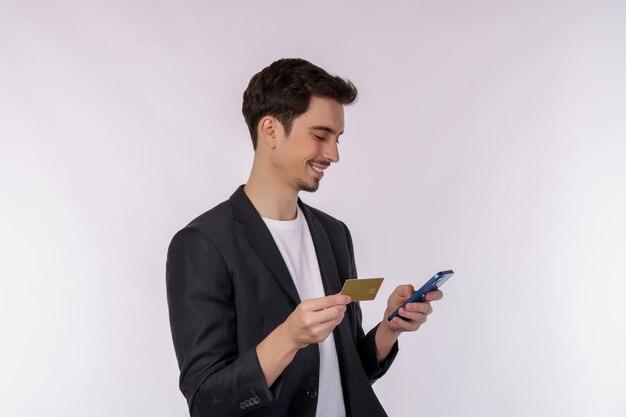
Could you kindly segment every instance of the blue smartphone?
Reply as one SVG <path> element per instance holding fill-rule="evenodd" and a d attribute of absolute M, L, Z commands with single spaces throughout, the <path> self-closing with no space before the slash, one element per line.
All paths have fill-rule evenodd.
<path fill-rule="evenodd" d="M 397 316 L 405 320 L 407 320 L 401 316 L 399 316 L 398 312 L 401 307 L 405 307 L 407 303 L 422 302 L 425 294 L 429 292 L 434 291 L 440 288 L 454 273 L 451 269 L 446 271 L 441 271 L 436 274 L 430 279 L 405 302 L 392 314 L 388 318 L 389 322 L 390 321 Z"/>

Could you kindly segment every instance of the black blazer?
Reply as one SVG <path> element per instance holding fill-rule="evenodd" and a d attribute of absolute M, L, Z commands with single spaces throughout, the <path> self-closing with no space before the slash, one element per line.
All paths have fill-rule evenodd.
<path fill-rule="evenodd" d="M 180 388 L 187 400 L 192 417 L 225 416 L 315 416 L 319 373 L 319 353 L 317 343 L 300 350 L 272 387 L 268 388 L 255 349 L 258 343 L 283 322 L 300 302 L 297 290 L 279 251 L 266 225 L 240 186 L 230 198 L 197 218 L 175 235 L 169 247 L 166 276 L 171 331 L 180 370 Z M 349 305 L 344 319 L 333 331 L 337 350 L 347 416 L 387 416 L 370 385 L 387 371 L 398 351 L 397 342 L 386 361 L 380 365 L 376 359 L 375 336 L 376 328 L 364 335 L 360 305 L 355 301 Z M 346 279 L 357 277 L 351 235 L 343 223 L 320 211 L 308 206 L 297 199 L 309 226 L 316 251 L 326 295 L 338 293 Z"/>

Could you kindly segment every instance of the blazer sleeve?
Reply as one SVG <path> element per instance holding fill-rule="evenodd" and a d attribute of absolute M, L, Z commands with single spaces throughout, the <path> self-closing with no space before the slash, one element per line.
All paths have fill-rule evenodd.
<path fill-rule="evenodd" d="M 274 402 L 275 398 L 267 385 L 255 348 L 239 353 L 237 346 L 234 294 L 232 283 L 225 263 L 216 245 L 203 233 L 193 228 L 185 228 L 174 236 L 168 250 L 166 269 L 166 284 L 170 323 L 174 346 L 180 370 L 180 388 L 188 403 L 191 417 L 226 416 L 241 416 Z M 281 388 L 276 384 L 276 392 Z"/>
<path fill-rule="evenodd" d="M 362 327 L 362 312 L 358 302 L 353 302 L 357 335 L 356 340 L 356 346 L 363 366 L 370 383 L 372 384 L 386 373 L 395 359 L 399 350 L 398 341 L 395 342 L 389 355 L 382 363 L 378 362 L 376 351 L 375 337 L 378 325 L 365 334 Z M 356 278 L 358 276 L 355 261 L 352 238 L 348 228 L 342 223 L 344 227 L 347 239 L 350 257 L 350 277 Z"/>

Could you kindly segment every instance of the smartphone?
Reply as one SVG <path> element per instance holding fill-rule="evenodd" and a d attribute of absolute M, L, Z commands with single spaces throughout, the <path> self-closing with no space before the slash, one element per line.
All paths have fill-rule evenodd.
<path fill-rule="evenodd" d="M 405 320 L 402 316 L 399 316 L 398 312 L 401 307 L 405 307 L 407 303 L 422 302 L 425 294 L 429 292 L 434 291 L 440 288 L 454 273 L 451 269 L 446 271 L 441 271 L 436 274 L 430 279 L 418 290 L 405 302 L 392 314 L 388 318 L 389 322 L 390 321 L 397 316 Z"/>

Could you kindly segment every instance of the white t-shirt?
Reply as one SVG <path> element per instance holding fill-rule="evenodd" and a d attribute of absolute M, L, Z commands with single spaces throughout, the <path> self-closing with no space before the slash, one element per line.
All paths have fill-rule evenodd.
<path fill-rule="evenodd" d="M 287 221 L 281 221 L 262 218 L 270 231 L 294 282 L 301 301 L 325 296 L 321 275 L 313 242 L 307 222 L 299 206 L 295 220 Z M 345 417 L 345 408 L 338 361 L 334 338 L 332 333 L 319 345 L 320 362 L 318 396 L 316 417 Z"/>

